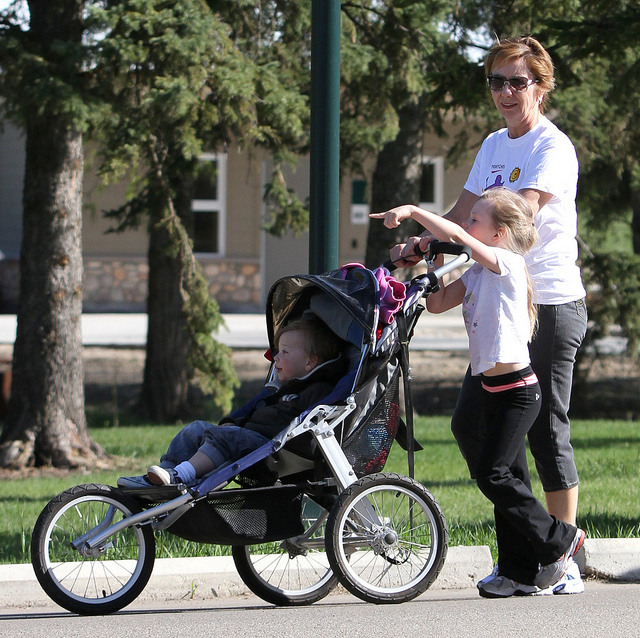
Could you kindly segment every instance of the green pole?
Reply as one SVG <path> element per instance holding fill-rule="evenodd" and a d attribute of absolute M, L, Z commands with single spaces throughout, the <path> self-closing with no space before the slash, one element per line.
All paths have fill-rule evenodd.
<path fill-rule="evenodd" d="M 309 273 L 318 274 L 338 267 L 339 210 L 339 146 L 340 112 L 340 0 L 312 0 L 311 81 L 310 178 Z"/>

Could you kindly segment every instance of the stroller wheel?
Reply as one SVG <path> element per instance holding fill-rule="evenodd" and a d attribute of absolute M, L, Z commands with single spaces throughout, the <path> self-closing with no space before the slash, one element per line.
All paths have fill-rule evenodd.
<path fill-rule="evenodd" d="M 43 510 L 34 527 L 31 545 L 32 564 L 39 583 L 53 601 L 72 612 L 84 615 L 109 614 L 129 605 L 142 591 L 150 578 L 155 559 L 155 541 L 152 529 L 148 526 L 126 527 L 108 538 L 102 545 L 90 548 L 82 541 L 84 535 L 101 526 L 105 529 L 140 511 L 134 501 L 116 489 L 103 485 L 81 485 L 69 489 L 56 496 Z"/>
<path fill-rule="evenodd" d="M 347 488 L 340 496 L 331 511 L 327 524 L 327 548 L 330 565 L 342 585 L 349 591 L 363 600 L 375 603 L 399 603 L 409 601 L 425 591 L 436 579 L 444 563 L 448 545 L 448 535 L 445 518 L 436 500 L 426 488 L 416 481 L 402 475 L 381 473 L 363 477 Z"/>
<path fill-rule="evenodd" d="M 248 546 L 233 546 L 232 553 L 236 568 L 243 581 L 252 592 L 264 600 L 273 604 L 283 606 L 290 606 L 311 604 L 323 598 L 337 585 L 337 580 L 330 569 L 325 550 L 325 529 L 328 512 L 308 497 L 304 495 L 303 500 L 302 517 L 306 532 L 301 536 L 277 542 Z"/>

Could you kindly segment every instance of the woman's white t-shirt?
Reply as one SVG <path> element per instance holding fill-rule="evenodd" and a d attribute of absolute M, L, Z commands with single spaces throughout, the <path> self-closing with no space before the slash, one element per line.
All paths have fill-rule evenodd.
<path fill-rule="evenodd" d="M 477 263 L 473 264 L 461 277 L 466 289 L 462 305 L 463 316 L 469 339 L 470 362 L 472 374 L 477 375 L 494 367 L 496 363 L 530 362 L 528 346 L 530 331 L 530 323 L 528 311 L 528 291 L 525 261 L 522 256 L 500 248 L 494 248 L 501 273 L 496 273 Z"/>
<path fill-rule="evenodd" d="M 575 148 L 567 136 L 563 133 L 546 117 L 542 117 L 539 123 L 529 132 L 519 138 L 511 139 L 506 128 L 490 134 L 483 143 L 476 157 L 464 188 L 479 196 L 486 189 L 501 187 L 516 191 L 528 188 L 551 194 L 553 198 L 536 214 L 535 223 L 540 239 L 525 257 L 534 289 L 534 299 L 537 304 L 558 305 L 583 298 L 585 294 L 579 268 L 576 263 L 578 252 L 576 237 L 577 233 L 577 215 L 575 202 L 578 174 L 578 164 Z"/>

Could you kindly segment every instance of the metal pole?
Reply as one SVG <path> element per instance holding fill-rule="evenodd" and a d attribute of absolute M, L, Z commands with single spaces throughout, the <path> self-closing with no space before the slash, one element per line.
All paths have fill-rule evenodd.
<path fill-rule="evenodd" d="M 310 189 L 309 273 L 318 274 L 338 267 L 339 212 L 339 140 L 340 118 L 340 0 L 312 0 L 311 85 Z"/>

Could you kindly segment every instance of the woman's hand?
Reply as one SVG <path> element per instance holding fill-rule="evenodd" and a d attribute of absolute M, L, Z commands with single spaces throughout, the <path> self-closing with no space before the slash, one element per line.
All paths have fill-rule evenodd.
<path fill-rule="evenodd" d="M 373 219 L 382 219 L 385 227 L 392 229 L 398 227 L 403 220 L 411 218 L 413 207 L 410 205 L 401 205 L 403 206 L 396 207 L 385 212 L 377 213 L 372 213 L 368 216 Z"/>
<path fill-rule="evenodd" d="M 418 248 L 420 244 L 421 237 L 410 237 L 407 241 L 407 243 L 398 244 L 391 248 L 389 253 L 391 261 L 398 267 L 401 268 L 411 267 L 421 261 L 422 257 Z"/>

